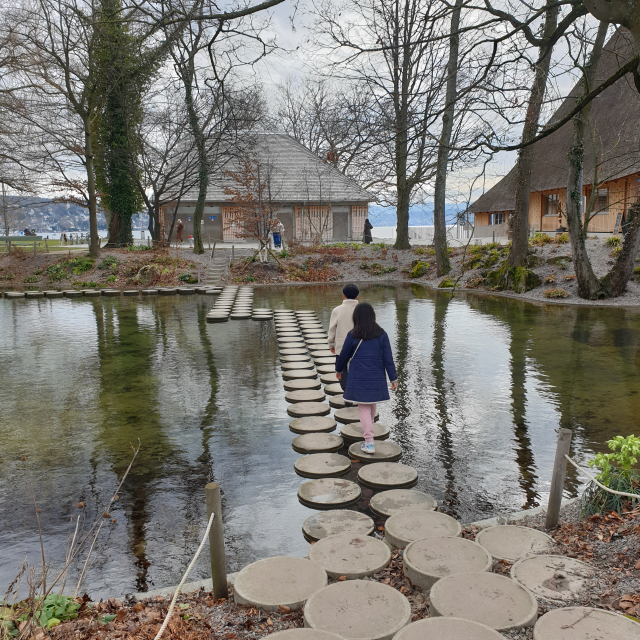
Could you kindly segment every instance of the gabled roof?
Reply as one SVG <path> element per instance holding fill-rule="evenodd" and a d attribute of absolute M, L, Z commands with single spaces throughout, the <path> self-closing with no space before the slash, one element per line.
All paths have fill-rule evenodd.
<path fill-rule="evenodd" d="M 591 109 L 591 125 L 594 136 L 592 141 L 585 135 L 583 184 L 594 183 L 594 156 L 600 164 L 597 181 L 612 180 L 640 171 L 640 96 L 629 73 L 609 87 L 593 101 Z M 557 131 L 534 144 L 534 158 L 531 185 L 532 192 L 566 188 L 568 175 L 568 154 L 574 124 L 570 121 Z M 597 69 L 596 86 L 612 75 L 635 55 L 630 34 L 619 28 L 605 46 Z M 513 211 L 515 207 L 515 166 L 506 176 L 473 203 L 470 208 L 471 212 Z M 572 110 L 580 93 L 579 82 L 548 122 L 552 124 Z"/>
<path fill-rule="evenodd" d="M 237 172 L 242 157 L 249 157 L 263 168 L 263 174 L 268 169 L 271 174 L 271 190 L 273 200 L 282 203 L 316 203 L 328 204 L 341 202 L 354 203 L 362 203 L 375 201 L 375 197 L 329 163 L 325 163 L 309 150 L 286 133 L 259 133 L 245 134 L 231 146 L 220 168 L 212 172 L 206 201 L 217 202 L 231 202 L 233 197 L 225 193 L 225 188 L 238 188 L 238 183 L 226 172 Z M 187 201 L 197 200 L 197 187 L 188 193 L 182 200 Z"/>

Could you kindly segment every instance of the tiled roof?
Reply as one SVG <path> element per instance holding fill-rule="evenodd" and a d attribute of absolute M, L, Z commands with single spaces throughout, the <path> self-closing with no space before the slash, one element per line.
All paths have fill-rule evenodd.
<path fill-rule="evenodd" d="M 244 135 L 231 146 L 223 162 L 224 166 L 212 173 L 207 194 L 207 201 L 214 202 L 232 201 L 232 196 L 225 193 L 225 187 L 237 188 L 238 184 L 227 172 L 237 171 L 240 160 L 243 156 L 252 158 L 254 162 L 265 168 L 263 174 L 267 167 L 271 169 L 271 185 L 272 199 L 280 203 L 321 203 L 326 204 L 342 202 L 359 203 L 375 201 L 375 197 L 330 164 L 323 161 L 301 144 L 285 133 L 255 133 Z M 197 188 L 192 190 L 184 197 L 182 201 L 193 201 L 197 199 Z"/>

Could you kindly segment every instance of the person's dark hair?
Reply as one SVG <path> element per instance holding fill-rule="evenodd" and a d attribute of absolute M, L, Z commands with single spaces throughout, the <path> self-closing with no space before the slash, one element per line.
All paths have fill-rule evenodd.
<path fill-rule="evenodd" d="M 364 302 L 358 304 L 354 310 L 353 316 L 354 328 L 352 332 L 353 339 L 364 340 L 368 340 L 377 338 L 385 332 L 376 322 L 376 318 L 374 308 L 368 303 Z"/>
<path fill-rule="evenodd" d="M 358 287 L 354 284 L 347 284 L 343 289 L 343 295 L 348 299 L 355 299 L 359 296 L 359 291 Z"/>

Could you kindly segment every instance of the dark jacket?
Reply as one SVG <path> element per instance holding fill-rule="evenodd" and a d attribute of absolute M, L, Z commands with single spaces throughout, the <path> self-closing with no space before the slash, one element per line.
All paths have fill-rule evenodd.
<path fill-rule="evenodd" d="M 336 361 L 336 371 L 341 372 L 346 368 L 349 359 L 353 356 L 348 372 L 347 384 L 344 394 L 344 399 L 351 402 L 375 403 L 389 400 L 389 394 L 386 374 L 392 383 L 397 379 L 397 375 L 394 363 L 389 339 L 386 332 L 377 338 L 360 342 L 349 331 L 339 356 Z"/>
<path fill-rule="evenodd" d="M 374 226 L 368 221 L 370 220 L 366 219 L 364 225 L 364 242 L 368 244 L 372 242 L 372 237 L 371 230 Z"/>

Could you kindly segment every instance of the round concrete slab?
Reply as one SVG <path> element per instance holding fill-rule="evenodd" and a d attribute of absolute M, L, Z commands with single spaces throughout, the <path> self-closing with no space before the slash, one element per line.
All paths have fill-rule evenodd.
<path fill-rule="evenodd" d="M 283 370 L 303 370 L 314 369 L 314 364 L 309 361 L 306 362 L 302 361 L 300 362 L 285 362 L 280 365 Z"/>
<path fill-rule="evenodd" d="M 177 293 L 177 289 L 173 288 L 166 288 L 162 289 L 159 289 L 158 291 L 160 295 L 174 295 Z M 104 290 L 103 293 L 104 295 Z"/>
<path fill-rule="evenodd" d="M 46 297 L 55 298 L 63 297 L 63 293 L 60 291 L 53 290 L 49 291 L 44 291 Z"/>
<path fill-rule="evenodd" d="M 430 608 L 429 612 L 431 617 L 456 617 L 476 621 L 498 631 L 506 631 L 533 626 L 537 618 L 538 605 L 534 596 L 514 581 L 507 577 L 487 572 L 466 572 L 447 576 L 435 583 L 430 591 Z"/>
<path fill-rule="evenodd" d="M 310 547 L 308 555 L 310 560 L 324 568 L 330 578 L 336 579 L 346 575 L 346 580 L 354 580 L 373 575 L 388 565 L 391 558 L 391 550 L 384 542 L 369 536 L 350 533 L 344 533 L 323 538 Z"/>
<path fill-rule="evenodd" d="M 335 431 L 337 424 L 333 419 L 328 417 L 310 416 L 309 417 L 299 418 L 292 420 L 289 427 L 292 432 L 300 434 L 315 433 L 325 433 Z"/>
<path fill-rule="evenodd" d="M 125 290 L 121 293 L 125 296 L 135 296 L 139 295 L 139 291 L 137 290 Z M 183 290 L 178 290 L 179 293 L 183 292 L 181 291 Z"/>
<path fill-rule="evenodd" d="M 361 449 L 362 443 L 358 442 L 351 444 L 348 450 L 349 457 L 364 463 L 385 462 L 393 462 L 399 460 L 403 454 L 402 449 L 395 443 L 382 441 L 375 443 L 375 453 L 371 454 L 364 453 Z"/>
<path fill-rule="evenodd" d="M 269 635 L 269 640 L 344 640 L 336 634 L 331 633 L 314 629 L 302 628 L 294 628 L 274 633 Z"/>
<path fill-rule="evenodd" d="M 328 395 L 342 395 L 343 391 L 341 387 L 339 381 L 338 383 L 334 383 L 326 385 L 325 388 L 325 393 Z"/>
<path fill-rule="evenodd" d="M 428 618 L 414 622 L 405 627 L 395 636 L 394 640 L 504 640 L 504 636 L 483 624 L 459 618 L 449 618 Z"/>
<path fill-rule="evenodd" d="M 405 548 L 403 556 L 403 573 L 414 585 L 418 586 L 427 593 L 438 580 L 449 575 L 465 572 L 477 572 L 490 571 L 494 560 L 489 553 L 475 542 L 458 537 L 433 537 L 416 540 Z"/>
<path fill-rule="evenodd" d="M 305 346 L 303 342 L 290 342 L 284 343 L 278 342 L 278 345 L 279 349 L 305 349 L 306 352 Z"/>
<path fill-rule="evenodd" d="M 178 290 L 178 294 L 181 295 L 192 295 L 196 293 L 195 289 L 193 288 L 179 288 Z"/>
<path fill-rule="evenodd" d="M 284 388 L 286 391 L 307 390 L 311 389 L 316 390 L 321 389 L 321 385 L 318 379 L 308 379 L 288 380 L 284 382 Z"/>
<path fill-rule="evenodd" d="M 255 321 L 266 321 L 270 320 L 270 316 L 264 315 L 252 314 L 251 319 Z"/>
<path fill-rule="evenodd" d="M 640 625 L 622 615 L 600 609 L 581 607 L 567 607 L 552 610 L 541 617 L 534 627 L 533 636 L 534 640 L 638 640 L 640 636 Z"/>
<path fill-rule="evenodd" d="M 280 606 L 286 606 L 293 610 L 302 608 L 310 596 L 327 585 L 327 574 L 320 566 L 306 559 L 284 556 L 279 556 L 254 562 L 243 569 L 237 574 L 234 584 L 234 601 L 238 604 L 252 605 L 267 611 L 277 611 Z"/>
<path fill-rule="evenodd" d="M 393 587 L 373 581 L 353 580 L 334 583 L 322 589 L 309 598 L 304 609 L 304 626 L 334 632 L 347 640 L 392 640 L 396 633 L 411 621 L 411 607 L 406 597 Z"/>
<path fill-rule="evenodd" d="M 402 511 L 415 510 L 434 511 L 437 507 L 437 503 L 435 499 L 428 494 L 419 491 L 408 489 L 395 489 L 378 493 L 371 498 L 369 506 L 374 513 L 380 516 L 388 517 Z M 376 442 L 376 449 L 378 445 Z"/>
<path fill-rule="evenodd" d="M 39 298 L 44 297 L 44 293 L 41 291 L 29 291 L 25 293 L 27 299 L 28 298 Z"/>
<path fill-rule="evenodd" d="M 314 358 L 314 361 L 316 365 L 335 365 L 335 361 L 336 360 L 335 356 L 331 356 L 329 357 L 324 357 Z M 335 366 L 333 370 L 335 371 Z"/>
<path fill-rule="evenodd" d="M 336 383 L 339 381 L 338 380 L 335 373 L 330 373 L 332 374 L 322 374 L 320 377 L 322 383 L 325 384 L 331 384 Z"/>
<path fill-rule="evenodd" d="M 306 540 L 312 542 L 334 535 L 345 533 L 368 536 L 373 532 L 374 526 L 373 520 L 364 514 L 356 511 L 344 510 L 332 510 L 314 514 L 310 516 L 304 521 L 302 526 L 303 534 Z"/>
<path fill-rule="evenodd" d="M 120 296 L 120 291 L 113 289 L 102 289 L 102 295 L 108 297 L 113 297 Z M 175 294 L 175 290 L 165 289 L 159 289 L 158 292 L 161 295 L 170 295 Z"/>
<path fill-rule="evenodd" d="M 83 290 L 83 293 L 85 297 L 97 297 L 101 296 L 101 292 L 98 290 L 91 289 L 89 290 Z M 143 291 L 139 292 L 142 293 L 142 292 Z"/>
<path fill-rule="evenodd" d="M 16 299 L 21 298 L 25 298 L 25 293 L 23 292 L 18 292 L 10 291 L 5 293 L 5 298 L 14 298 Z M 61 294 L 62 296 L 62 291 Z"/>
<path fill-rule="evenodd" d="M 529 555 L 533 555 L 547 551 L 552 547 L 553 541 L 551 537 L 540 531 L 526 527 L 511 525 L 500 525 L 482 530 L 476 537 L 476 542 L 482 546 L 496 559 L 501 559 L 513 562 Z"/>
<path fill-rule="evenodd" d="M 311 356 L 315 358 L 318 357 L 334 357 L 336 356 L 330 352 L 332 351 L 328 350 L 322 350 L 312 349 L 311 352 Z"/>
<path fill-rule="evenodd" d="M 305 506 L 319 510 L 326 509 L 335 509 L 353 505 L 361 498 L 361 489 L 357 484 L 349 480 L 334 478 L 323 478 L 307 481 L 298 489 L 298 500 Z"/>
<path fill-rule="evenodd" d="M 277 330 L 277 335 L 279 339 L 281 338 L 296 337 L 300 338 L 300 336 L 299 332 L 292 330 L 283 331 Z"/>
<path fill-rule="evenodd" d="M 339 422 L 345 424 L 352 423 L 360 421 L 359 410 L 357 406 L 353 406 L 355 407 L 346 408 L 335 411 L 335 419 Z M 376 412 L 375 420 L 379 419 L 379 412 Z M 324 382 L 324 380 L 320 379 Z"/>
<path fill-rule="evenodd" d="M 313 370 L 304 370 L 300 371 L 283 371 L 283 376 L 284 380 L 305 379 L 317 379 L 317 373 Z"/>
<path fill-rule="evenodd" d="M 360 421 L 356 422 L 344 424 L 341 428 L 341 435 L 347 442 L 363 441 L 364 439 L 363 430 Z M 375 421 L 373 425 L 374 439 L 377 440 L 384 440 L 390 437 L 390 428 Z"/>
<path fill-rule="evenodd" d="M 344 475 L 350 471 L 351 467 L 351 461 L 345 456 L 334 453 L 315 453 L 298 458 L 294 464 L 294 468 L 297 474 L 306 478 L 325 478 L 338 477 Z"/>
<path fill-rule="evenodd" d="M 309 402 L 322 402 L 326 397 L 322 390 L 302 389 L 304 390 L 297 390 L 288 392 L 285 396 L 285 400 L 290 403 Z"/>
<path fill-rule="evenodd" d="M 80 291 L 76 290 L 66 290 L 64 291 L 63 292 L 65 297 L 73 298 L 78 297 L 80 297 L 84 294 Z M 137 295 L 137 290 L 136 293 Z"/>
<path fill-rule="evenodd" d="M 279 349 L 279 355 L 304 355 L 308 353 L 306 348 L 282 348 L 284 349 Z"/>
<path fill-rule="evenodd" d="M 403 549 L 413 541 L 425 538 L 446 537 L 460 537 L 462 529 L 460 523 L 450 516 L 439 512 L 419 510 L 414 511 L 409 510 L 398 512 L 387 519 L 385 526 L 385 540 L 394 547 Z"/>
<path fill-rule="evenodd" d="M 228 315 L 207 315 L 206 319 L 207 323 L 216 323 L 227 322 L 229 319 Z"/>
<path fill-rule="evenodd" d="M 302 341 L 302 338 L 300 338 L 293 336 L 289 336 L 291 337 L 279 337 L 278 339 L 278 343 L 287 344 L 287 343 L 300 342 Z"/>
<path fill-rule="evenodd" d="M 305 354 L 298 354 L 296 355 L 281 355 L 280 358 L 281 362 L 310 362 L 309 356 Z"/>
<path fill-rule="evenodd" d="M 338 435 L 327 433 L 309 433 L 300 435 L 293 439 L 292 446 L 295 451 L 303 454 L 326 453 L 333 453 L 339 450 L 343 445 L 343 439 Z"/>
<path fill-rule="evenodd" d="M 360 469 L 358 473 L 358 479 L 364 485 L 370 488 L 383 490 L 397 488 L 408 488 L 415 485 L 418 479 L 418 472 L 410 466 L 399 463 L 381 462 L 376 462 L 365 466 Z"/>
<path fill-rule="evenodd" d="M 243 320 L 250 319 L 251 317 L 251 312 L 247 313 L 234 311 L 228 316 L 232 320 Z"/>
<path fill-rule="evenodd" d="M 311 343 L 307 341 L 305 342 L 310 350 L 310 351 L 314 351 L 320 348 L 321 350 L 325 350 L 329 348 L 327 343 L 321 344 Z M 332 370 L 335 371 L 335 367 L 333 367 Z M 323 365 L 321 366 L 325 366 L 327 365 Z"/>
<path fill-rule="evenodd" d="M 512 566 L 510 577 L 537 596 L 556 601 L 572 601 L 591 587 L 591 582 L 595 576 L 595 569 L 591 566 L 572 558 L 554 555 L 540 555 L 521 559 Z"/>
<path fill-rule="evenodd" d="M 329 399 L 330 406 L 336 409 L 341 409 L 346 407 L 344 399 L 342 395 L 332 395 Z"/>
<path fill-rule="evenodd" d="M 301 402 L 289 406 L 287 409 L 289 415 L 295 418 L 311 416 L 327 416 L 330 412 L 330 407 L 327 403 L 319 402 Z"/>

